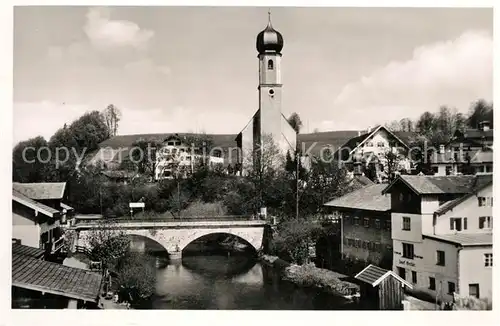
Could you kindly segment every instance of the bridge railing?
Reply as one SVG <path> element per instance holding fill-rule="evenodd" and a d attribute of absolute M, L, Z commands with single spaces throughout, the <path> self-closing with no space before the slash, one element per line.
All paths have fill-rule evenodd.
<path fill-rule="evenodd" d="M 108 222 L 109 223 L 123 223 L 146 222 L 200 222 L 206 221 L 206 222 L 229 221 L 242 221 L 263 220 L 256 216 L 243 215 L 233 215 L 231 216 L 196 216 L 169 218 L 145 217 L 127 217 L 111 218 L 95 220 L 89 220 L 77 219 L 75 225 L 75 226 L 82 225 L 91 225 Z"/>

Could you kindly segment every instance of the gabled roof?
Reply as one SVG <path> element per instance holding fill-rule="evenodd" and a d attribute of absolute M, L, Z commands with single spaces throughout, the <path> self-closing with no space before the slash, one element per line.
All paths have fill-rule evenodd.
<path fill-rule="evenodd" d="M 62 199 L 64 195 L 66 184 L 65 182 L 55 183 L 21 183 L 13 182 L 13 189 L 31 199 L 36 200 L 41 200 Z"/>
<path fill-rule="evenodd" d="M 375 127 L 372 131 L 369 132 L 350 139 L 343 145 L 340 147 L 349 149 L 349 153 L 352 153 L 380 130 L 383 129 L 402 144 L 404 146 L 408 149 L 408 144 L 395 133 L 390 130 L 382 125 L 380 125 Z M 404 136 L 408 142 L 408 138 L 409 132 L 408 134 L 400 132 L 402 133 L 398 134 Z"/>
<path fill-rule="evenodd" d="M 43 257 L 45 253 L 44 249 L 37 248 L 24 245 L 17 243 L 13 243 L 12 246 L 12 255 L 21 255 L 28 256 L 34 258 L 39 259 Z"/>
<path fill-rule="evenodd" d="M 470 193 L 457 198 L 446 202 L 438 208 L 435 212 L 438 216 L 442 215 L 451 210 L 469 198 L 475 195 L 475 193 L 483 189 L 489 185 L 493 183 L 492 175 L 477 175 L 474 182 L 471 187 L 471 191 Z"/>
<path fill-rule="evenodd" d="M 85 300 L 86 301 L 97 302 L 101 288 L 102 278 L 100 274 L 92 272 L 82 269 L 74 268 L 57 263 L 50 262 L 34 258 L 28 255 L 12 254 L 12 286 L 36 291 L 49 293 L 75 299 Z"/>
<path fill-rule="evenodd" d="M 376 184 L 374 182 L 364 175 L 354 175 L 352 179 L 349 181 L 348 186 L 350 188 L 354 190 L 356 190 L 362 188 L 366 186 L 372 185 Z"/>
<path fill-rule="evenodd" d="M 391 276 L 397 279 L 403 286 L 407 286 L 410 290 L 414 287 L 402 278 L 392 271 L 386 270 L 371 264 L 368 266 L 356 275 L 355 274 L 355 278 L 361 281 L 369 284 L 374 287 L 381 283 L 387 277 Z"/>
<path fill-rule="evenodd" d="M 13 189 L 12 192 L 12 200 L 17 202 L 32 209 L 45 215 L 50 217 L 54 217 L 60 214 L 61 213 L 57 210 L 53 208 L 33 200 L 20 193 Z"/>
<path fill-rule="evenodd" d="M 351 192 L 341 197 L 335 199 L 324 204 L 325 206 L 343 208 L 358 209 L 376 211 L 383 211 L 381 212 L 389 211 L 391 207 L 391 200 L 390 196 L 381 194 L 386 185 L 384 184 L 373 184 Z"/>
<path fill-rule="evenodd" d="M 400 175 L 383 190 L 384 193 L 388 193 L 395 184 L 402 183 L 405 185 L 417 194 L 421 195 L 426 194 L 468 194 L 472 192 L 475 183 L 479 180 L 477 176 L 465 175 L 467 176 L 430 176 L 408 175 Z"/>

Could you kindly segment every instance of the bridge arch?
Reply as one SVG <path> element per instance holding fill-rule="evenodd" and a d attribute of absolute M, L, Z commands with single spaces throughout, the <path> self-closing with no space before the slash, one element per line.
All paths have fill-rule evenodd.
<path fill-rule="evenodd" d="M 150 225 L 126 226 L 120 228 L 120 232 L 125 234 L 145 237 L 154 241 L 161 245 L 169 254 L 180 253 L 188 244 L 201 237 L 211 234 L 223 233 L 232 235 L 241 238 L 250 244 L 257 251 L 261 250 L 264 234 L 264 224 L 252 224 L 234 223 L 233 225 L 215 224 L 211 225 L 205 223 L 201 225 L 172 225 L 172 227 L 164 225 Z M 92 227 L 88 227 L 79 229 L 78 245 L 83 246 L 88 244 L 85 240 L 85 236 L 92 231 Z"/>

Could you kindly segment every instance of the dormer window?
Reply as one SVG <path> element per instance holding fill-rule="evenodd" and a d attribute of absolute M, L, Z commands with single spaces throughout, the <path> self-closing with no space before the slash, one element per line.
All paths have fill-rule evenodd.
<path fill-rule="evenodd" d="M 274 65 L 273 60 L 268 60 L 268 70 L 272 70 L 274 69 Z"/>

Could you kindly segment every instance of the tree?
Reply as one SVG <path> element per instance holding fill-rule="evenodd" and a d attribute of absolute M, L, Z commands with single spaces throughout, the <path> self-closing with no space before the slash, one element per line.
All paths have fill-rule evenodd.
<path fill-rule="evenodd" d="M 46 181 L 46 176 L 53 167 L 49 164 L 51 157 L 51 153 L 46 140 L 43 137 L 39 136 L 19 143 L 13 148 L 13 157 L 12 161 L 13 165 L 13 181 L 18 182 L 42 182 Z"/>
<path fill-rule="evenodd" d="M 138 303 L 149 298 L 154 294 L 156 282 L 156 272 L 154 259 L 150 256 L 135 252 L 129 251 L 119 259 L 116 268 L 118 273 L 117 282 L 120 287 L 120 294 L 128 301 L 132 303 Z"/>
<path fill-rule="evenodd" d="M 290 124 L 297 134 L 299 133 L 301 128 L 303 125 L 303 124 L 299 115 L 295 112 L 293 113 L 292 113 L 288 119 L 289 124 Z"/>
<path fill-rule="evenodd" d="M 493 103 L 489 103 L 483 99 L 481 99 L 472 103 L 469 111 L 469 115 L 467 121 L 467 125 L 471 128 L 478 128 L 480 122 L 484 121 L 488 121 L 490 123 L 490 127 L 493 128 Z"/>
<path fill-rule="evenodd" d="M 86 240 L 90 248 L 90 260 L 97 261 L 102 263 L 103 268 L 109 268 L 115 266 L 119 259 L 125 256 L 129 249 L 130 242 L 123 231 L 118 228 L 113 222 L 106 220 L 97 223 L 99 223 L 98 227 L 93 228 L 86 236 Z"/>
<path fill-rule="evenodd" d="M 399 154 L 399 153 L 395 152 L 392 150 L 388 150 L 384 153 L 383 157 L 384 157 L 387 169 L 387 173 L 389 182 L 390 182 L 394 179 L 395 173 L 399 171 L 399 166 L 401 162 L 402 158 Z"/>
<path fill-rule="evenodd" d="M 246 158 L 253 156 L 253 163 L 248 172 L 248 179 L 254 186 L 257 193 L 256 195 L 259 200 L 259 207 L 267 207 L 271 198 L 275 198 L 276 193 L 270 191 L 280 172 L 284 170 L 284 158 L 280 150 L 270 135 L 263 135 L 263 136 L 257 150 L 250 155 L 245 155 Z"/>
<path fill-rule="evenodd" d="M 118 126 L 122 116 L 121 112 L 117 107 L 112 104 L 109 104 L 103 111 L 103 115 L 105 123 L 109 132 L 108 138 L 109 137 L 113 137 L 117 135 Z"/>
<path fill-rule="evenodd" d="M 303 219 L 293 219 L 279 224 L 276 233 L 271 242 L 271 252 L 285 259 L 292 263 L 299 264 L 307 263 L 309 259 L 309 246 L 325 233 L 319 224 Z"/>
<path fill-rule="evenodd" d="M 109 138 L 110 132 L 104 121 L 103 115 L 98 111 L 92 111 L 86 113 L 70 125 L 70 128 L 77 145 L 79 154 L 83 149 L 87 153 L 97 149 L 99 144 L 100 143 Z"/>
<path fill-rule="evenodd" d="M 158 152 L 161 147 L 161 142 L 154 139 L 147 140 L 143 139 L 139 139 L 133 143 L 131 153 L 131 157 L 134 164 L 139 173 L 144 173 L 154 178 L 156 173 Z"/>
<path fill-rule="evenodd" d="M 427 136 L 431 136 L 435 130 L 436 128 L 436 121 L 435 117 L 432 113 L 427 111 L 422 114 L 418 120 L 416 124 L 416 127 L 421 135 Z"/>

